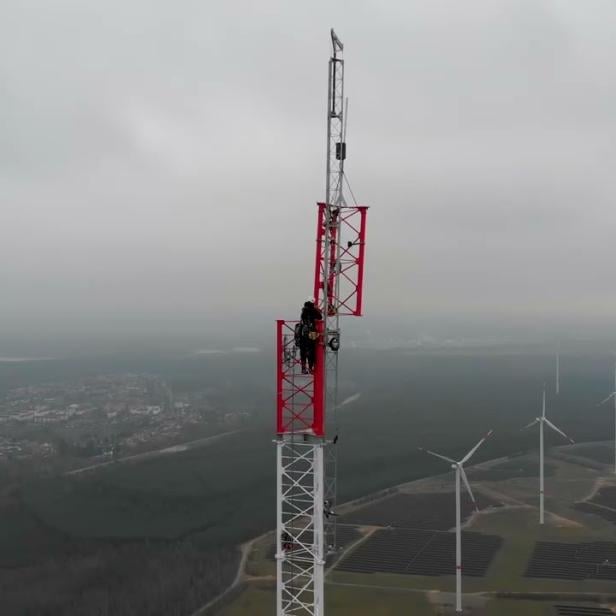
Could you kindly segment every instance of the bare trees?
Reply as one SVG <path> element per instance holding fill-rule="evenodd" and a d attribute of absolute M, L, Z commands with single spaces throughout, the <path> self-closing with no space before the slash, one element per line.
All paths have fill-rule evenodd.
<path fill-rule="evenodd" d="M 3 598 L 3 615 L 11 616 L 186 616 L 224 590 L 233 581 L 239 562 L 239 552 L 234 548 L 221 548 L 203 551 L 193 538 L 175 542 L 135 542 L 119 545 L 105 544 L 85 553 L 68 555 L 56 558 L 37 565 L 0 571 L 0 594 Z"/>

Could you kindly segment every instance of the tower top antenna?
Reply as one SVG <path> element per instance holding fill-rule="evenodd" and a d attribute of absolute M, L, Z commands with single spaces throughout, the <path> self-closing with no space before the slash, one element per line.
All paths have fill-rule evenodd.
<path fill-rule="evenodd" d="M 343 52 L 343 45 L 339 38 L 337 36 L 333 28 L 331 28 L 331 35 L 333 50 L 334 57 L 336 57 L 336 55 L 337 51 Z"/>

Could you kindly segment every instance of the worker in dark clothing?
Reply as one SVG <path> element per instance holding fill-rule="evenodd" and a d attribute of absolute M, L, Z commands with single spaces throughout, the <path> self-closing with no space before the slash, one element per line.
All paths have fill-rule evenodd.
<path fill-rule="evenodd" d="M 336 517 L 339 515 L 333 511 L 331 504 L 329 500 L 325 500 L 324 503 L 324 514 L 327 519 L 329 519 L 331 515 L 332 516 Z"/>
<path fill-rule="evenodd" d="M 313 298 L 308 298 L 302 309 L 300 318 L 301 326 L 301 333 L 299 343 L 302 374 L 313 373 L 315 364 L 317 339 L 316 322 L 322 320 L 322 314 L 319 308 L 316 307 Z"/>
<path fill-rule="evenodd" d="M 286 531 L 282 533 L 281 538 L 281 544 L 283 551 L 289 551 L 293 550 L 293 542 L 291 536 Z"/>

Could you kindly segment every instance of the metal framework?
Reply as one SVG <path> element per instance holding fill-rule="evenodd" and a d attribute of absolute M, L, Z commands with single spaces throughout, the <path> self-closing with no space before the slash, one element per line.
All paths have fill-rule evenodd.
<path fill-rule="evenodd" d="M 324 523 L 324 507 L 325 503 L 324 472 L 325 429 L 323 387 L 325 344 L 317 344 L 314 373 L 305 376 L 302 372 L 294 335 L 295 321 L 278 320 L 277 325 L 276 347 L 277 351 L 277 522 L 276 547 L 277 573 L 276 616 L 315 616 L 324 614 L 324 569 L 326 557 Z M 324 324 L 319 322 L 317 331 L 322 340 L 324 333 Z"/>
<path fill-rule="evenodd" d="M 277 455 L 277 532 L 276 539 L 277 583 L 276 616 L 324 616 L 324 577 L 327 555 L 336 550 L 335 523 L 336 487 L 336 453 L 337 429 L 333 418 L 337 403 L 338 367 L 341 316 L 362 316 L 365 241 L 367 206 L 347 205 L 343 194 L 344 163 L 346 155 L 343 45 L 331 29 L 332 55 L 329 61 L 327 123 L 326 201 L 318 204 L 314 286 L 315 303 L 322 311 L 323 321 L 318 324 L 314 370 L 312 374 L 302 374 L 294 333 L 295 321 L 277 320 L 276 350 L 277 360 L 277 410 L 276 433 Z"/>

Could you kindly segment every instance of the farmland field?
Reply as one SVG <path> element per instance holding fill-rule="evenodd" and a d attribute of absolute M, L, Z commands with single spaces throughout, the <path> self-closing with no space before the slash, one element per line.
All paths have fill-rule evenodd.
<path fill-rule="evenodd" d="M 485 505 L 494 504 L 468 520 L 466 537 L 497 538 L 501 545 L 486 562 L 485 568 L 474 578 L 472 565 L 462 579 L 465 593 L 484 593 L 482 601 L 476 594 L 464 596 L 468 614 L 477 616 L 508 615 L 541 616 L 591 614 L 605 613 L 598 602 L 582 603 L 555 599 L 572 592 L 605 595 L 613 590 L 612 574 L 603 574 L 606 559 L 616 561 L 616 544 L 610 542 L 613 532 L 611 523 L 576 508 L 577 499 L 592 492 L 601 475 L 598 471 L 555 458 L 548 460 L 554 472 L 546 480 L 547 503 L 546 526 L 539 527 L 536 505 L 537 479 L 529 475 L 528 469 L 536 468 L 535 453 L 503 463 L 506 469 L 521 468 L 521 476 L 507 479 L 472 481 L 476 495 Z M 406 483 L 398 493 L 345 512 L 343 520 L 373 529 L 367 539 L 353 545 L 327 574 L 327 597 L 332 602 L 340 599 L 340 588 L 377 591 L 382 600 L 382 611 L 398 604 L 408 607 L 410 598 L 421 601 L 416 614 L 451 614 L 454 579 L 446 570 L 452 571 L 453 543 L 443 553 L 428 537 L 453 535 L 439 530 L 410 529 L 414 520 L 432 520 L 435 527 L 443 527 L 442 518 L 426 516 L 422 511 L 430 510 L 430 498 L 441 507 L 454 507 L 450 491 L 451 479 L 440 476 L 433 481 L 435 492 L 429 493 L 430 480 L 419 480 L 417 489 Z M 548 566 L 540 551 L 544 545 L 562 546 L 555 562 L 580 561 L 589 573 L 574 580 L 554 564 Z M 242 611 L 240 598 L 222 614 L 226 616 L 267 616 L 268 611 Z M 440 554 L 445 554 L 446 569 L 414 569 L 409 564 L 420 555 L 418 562 L 439 563 Z M 523 598 L 530 593 L 554 593 L 554 600 L 529 601 Z M 385 613 L 365 603 L 353 613 L 361 616 Z M 266 603 L 273 600 L 273 585 L 258 591 Z M 504 591 L 521 595 L 520 599 L 497 598 L 492 594 Z M 528 577 L 538 564 L 539 572 L 551 569 L 548 577 Z M 253 591 L 250 584 L 242 596 L 246 602 Z M 468 540 L 462 552 L 472 553 Z M 608 483 L 602 494 L 611 494 Z M 422 505 L 412 512 L 412 503 Z"/>

